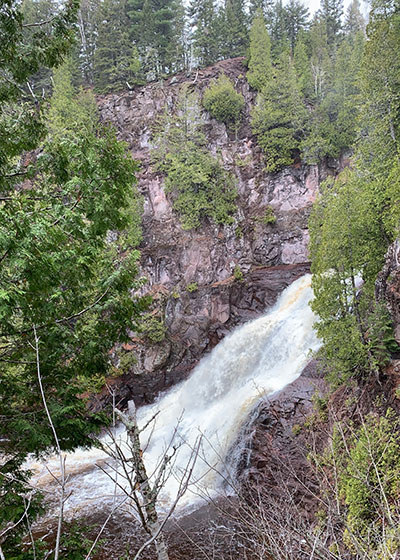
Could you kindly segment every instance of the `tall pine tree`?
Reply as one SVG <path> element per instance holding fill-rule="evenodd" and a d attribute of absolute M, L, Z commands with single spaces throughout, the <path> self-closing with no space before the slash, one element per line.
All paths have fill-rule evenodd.
<path fill-rule="evenodd" d="M 289 0 L 284 9 L 284 16 L 286 32 L 289 40 L 292 51 L 293 53 L 297 38 L 300 32 L 307 29 L 309 21 L 309 12 L 307 7 L 299 0 Z"/>
<path fill-rule="evenodd" d="M 104 0 L 100 10 L 100 23 L 98 27 L 98 33 L 97 44 L 94 56 L 94 83 L 97 91 L 103 93 L 111 91 L 117 91 L 126 89 L 129 82 L 133 76 L 132 64 L 134 52 L 132 43 L 129 37 L 129 22 L 126 9 L 126 0 Z"/>
<path fill-rule="evenodd" d="M 189 6 L 188 12 L 191 24 L 191 34 L 194 62 L 202 66 L 206 66 L 212 64 L 221 58 L 220 43 L 220 29 L 221 18 L 217 8 L 215 0 L 192 0 Z"/>
<path fill-rule="evenodd" d="M 222 54 L 223 58 L 228 58 L 240 56 L 244 56 L 248 45 L 248 27 L 247 16 L 245 10 L 245 5 L 244 0 L 225 0 L 223 12 L 223 23 L 221 33 Z"/>
<path fill-rule="evenodd" d="M 269 35 L 265 25 L 263 14 L 259 8 L 253 21 L 250 32 L 250 43 L 247 79 L 251 87 L 260 91 L 267 83 L 271 78 L 272 73 L 271 52 L 271 43 Z"/>
<path fill-rule="evenodd" d="M 267 170 L 272 172 L 292 163 L 296 152 L 299 148 L 299 143 L 304 133 L 306 111 L 302 97 L 299 90 L 294 66 L 288 52 L 284 52 L 280 56 L 274 70 L 273 79 L 269 80 L 257 99 L 257 103 L 252 112 L 252 128 L 265 155 L 266 165 Z"/>

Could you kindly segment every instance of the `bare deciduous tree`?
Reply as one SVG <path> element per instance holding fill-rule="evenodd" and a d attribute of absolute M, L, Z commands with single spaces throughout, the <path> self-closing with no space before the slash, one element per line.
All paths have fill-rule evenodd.
<path fill-rule="evenodd" d="M 173 472 L 178 451 L 184 442 L 178 440 L 178 434 L 179 420 L 163 453 L 159 458 L 155 472 L 149 474 L 144 460 L 144 447 L 148 447 L 153 432 L 157 414 L 153 415 L 143 428 L 139 428 L 137 421 L 136 408 L 132 399 L 128 404 L 128 408 L 125 413 L 115 408 L 115 413 L 126 428 L 127 438 L 126 448 L 114 433 L 110 431 L 111 443 L 102 443 L 103 449 L 113 461 L 107 463 L 106 468 L 98 465 L 105 474 L 110 477 L 134 509 L 135 515 L 148 535 L 148 539 L 133 556 L 133 560 L 138 560 L 145 549 L 154 543 L 158 560 L 168 560 L 168 551 L 163 532 L 165 525 L 175 510 L 178 503 L 188 489 L 199 453 L 202 437 L 198 438 L 184 467 L 177 473 Z M 178 488 L 174 498 L 168 506 L 168 510 L 161 515 L 158 510 L 160 493 L 165 487 L 169 478 L 179 476 Z M 139 435 L 152 426 L 146 446 L 142 446 Z"/>

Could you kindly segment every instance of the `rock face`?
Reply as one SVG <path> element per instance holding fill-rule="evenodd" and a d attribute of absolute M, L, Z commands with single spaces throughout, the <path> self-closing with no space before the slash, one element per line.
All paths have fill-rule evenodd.
<path fill-rule="evenodd" d="M 323 395 L 327 389 L 326 382 L 318 375 L 316 361 L 312 360 L 304 370 L 299 378 L 279 392 L 268 397 L 258 406 L 248 429 L 250 436 L 248 442 L 248 458 L 240 467 L 242 480 L 250 484 L 250 488 L 269 496 L 269 499 L 286 500 L 288 504 L 293 500 L 297 505 L 301 504 L 301 509 L 306 515 L 313 513 L 317 504 L 313 497 L 316 487 L 307 458 L 307 448 L 304 438 L 302 426 L 313 410 L 312 396 L 316 393 Z"/>
<path fill-rule="evenodd" d="M 250 130 L 250 112 L 256 98 L 246 82 L 242 58 L 222 62 L 191 75 L 181 74 L 161 83 L 154 83 L 120 95 L 112 94 L 98 99 L 103 120 L 113 123 L 117 127 L 120 137 L 128 143 L 134 157 L 141 162 L 139 188 L 144 197 L 143 240 L 141 247 L 141 274 L 147 278 L 146 290 L 158 298 L 167 330 L 167 340 L 160 344 L 140 344 L 133 333 L 130 349 L 136 353 L 138 361 L 120 381 L 127 396 L 134 394 L 139 402 L 148 402 L 156 392 L 179 380 L 233 327 L 257 316 L 274 303 L 279 293 L 289 284 L 308 270 L 307 245 L 308 241 L 307 220 L 320 180 L 331 170 L 297 164 L 276 174 L 266 174 L 261 152 Z M 238 190 L 237 211 L 234 225 L 218 226 L 206 221 L 196 230 L 186 231 L 181 228 L 178 216 L 173 209 L 170 197 L 163 190 L 163 176 L 155 172 L 150 163 L 151 131 L 155 118 L 165 110 L 173 111 L 182 85 L 187 84 L 201 95 L 212 79 L 222 72 L 228 75 L 245 98 L 245 110 L 240 130 L 235 134 L 205 113 L 205 130 L 210 152 L 219 155 L 225 168 L 233 172 L 236 177 Z M 275 224 L 264 224 L 262 218 L 268 206 L 272 207 L 277 218 Z M 244 279 L 236 279 L 233 272 L 238 266 Z M 138 380 L 145 371 L 147 380 Z M 193 292 L 186 289 L 192 284 Z"/>

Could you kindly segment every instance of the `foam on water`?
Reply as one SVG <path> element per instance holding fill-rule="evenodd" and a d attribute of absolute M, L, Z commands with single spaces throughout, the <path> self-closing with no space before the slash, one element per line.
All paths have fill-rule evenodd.
<path fill-rule="evenodd" d="M 173 501 L 179 486 L 180 473 L 184 470 L 199 434 L 203 435 L 201 451 L 193 472 L 193 483 L 181 501 L 181 506 L 191 506 L 199 500 L 202 493 L 212 494 L 222 483 L 221 471 L 227 472 L 227 457 L 237 437 L 239 431 L 257 401 L 264 396 L 281 389 L 298 377 L 309 359 L 310 350 L 316 350 L 320 345 L 312 326 L 315 319 L 308 303 L 312 296 L 310 275 L 306 275 L 295 282 L 284 291 L 274 307 L 265 315 L 238 328 L 217 345 L 210 354 L 203 358 L 187 380 L 160 397 L 157 402 L 138 411 L 138 422 L 141 427 L 158 411 L 156 424 L 144 456 L 148 472 L 153 472 L 175 429 L 179 418 L 178 439 L 183 442 L 177 454 L 174 467 L 175 476 L 170 476 L 163 490 L 161 502 L 167 504 Z M 107 457 L 100 449 L 76 450 L 66 456 L 66 471 L 70 474 L 69 489 L 72 493 L 66 504 L 66 510 L 71 516 L 76 511 L 87 513 L 98 507 L 103 509 L 115 499 L 115 486 L 111 479 L 95 465 L 99 464 L 111 471 L 106 465 Z M 33 483 L 50 492 L 55 485 L 47 469 L 57 476 L 58 470 L 58 458 L 52 457 L 45 463 L 31 462 L 29 466 L 34 472 Z M 121 426 L 115 430 L 122 445 L 127 435 Z M 150 428 L 142 434 L 144 444 L 149 436 Z M 117 490 L 117 494 L 122 496 L 121 490 Z"/>

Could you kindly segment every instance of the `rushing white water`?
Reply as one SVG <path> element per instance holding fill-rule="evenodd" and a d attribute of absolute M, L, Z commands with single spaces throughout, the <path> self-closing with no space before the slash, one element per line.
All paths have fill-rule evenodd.
<path fill-rule="evenodd" d="M 221 471 L 226 474 L 229 463 L 228 457 L 239 431 L 255 404 L 264 396 L 281 389 L 298 377 L 309 359 L 310 350 L 316 350 L 320 344 L 312 328 L 314 317 L 308 305 L 312 294 L 310 285 L 311 277 L 306 275 L 292 284 L 283 292 L 275 306 L 265 315 L 238 328 L 217 345 L 211 353 L 201 360 L 188 379 L 160 397 L 155 404 L 141 408 L 138 412 L 138 424 L 143 427 L 155 413 L 159 411 L 149 445 L 145 452 L 145 461 L 149 472 L 153 472 L 181 417 L 176 440 L 183 442 L 176 456 L 174 469 L 175 475 L 170 476 L 163 491 L 162 500 L 167 504 L 173 501 L 179 485 L 180 475 L 185 468 L 198 435 L 203 433 L 202 448 L 195 466 L 192 479 L 194 483 L 186 493 L 181 502 L 183 506 L 191 505 L 198 500 L 201 493 L 213 493 L 222 483 Z M 95 466 L 100 464 L 111 474 L 111 468 L 106 465 L 107 456 L 98 449 L 76 451 L 66 456 L 66 469 L 70 476 L 68 485 L 71 495 L 66 503 L 66 509 L 71 515 L 76 509 L 81 513 L 87 513 L 98 507 L 103 509 L 112 503 L 115 493 L 122 495 L 109 477 Z M 58 458 L 50 458 L 45 464 L 32 462 L 29 466 L 34 472 L 34 484 L 50 491 L 54 483 L 47 469 L 57 476 L 58 472 Z M 121 426 L 117 430 L 118 438 L 122 441 L 127 437 Z M 143 435 L 144 443 L 150 434 L 148 429 Z"/>

